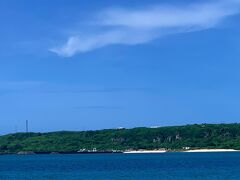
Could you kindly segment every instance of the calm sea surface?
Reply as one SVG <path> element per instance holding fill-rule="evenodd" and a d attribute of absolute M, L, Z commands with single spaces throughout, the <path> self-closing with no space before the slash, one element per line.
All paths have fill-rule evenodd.
<path fill-rule="evenodd" d="M 212 179 L 240 179 L 240 152 L 227 152 L 225 153 L 174 153 L 152 154 L 93 154 L 71 155 L 30 155 L 22 156 L 16 155 L 0 156 L 0 179 L 80 179 L 175 179 Z"/>

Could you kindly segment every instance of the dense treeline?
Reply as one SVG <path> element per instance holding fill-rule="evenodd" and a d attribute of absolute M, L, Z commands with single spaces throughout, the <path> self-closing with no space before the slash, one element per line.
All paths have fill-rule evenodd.
<path fill-rule="evenodd" d="M 20 133 L 5 135 L 0 137 L 0 153 L 16 153 L 22 151 L 47 152 L 74 152 L 80 149 L 91 149 L 95 148 L 98 150 L 116 150 L 139 149 L 154 149 L 165 148 L 171 150 L 181 150 L 185 147 L 190 147 L 191 149 L 206 148 L 219 148 L 240 149 L 240 124 L 203 124 L 199 125 L 195 125 L 177 126 L 154 128 L 115 129 L 91 131 L 71 132 L 64 131 L 47 133 Z"/>

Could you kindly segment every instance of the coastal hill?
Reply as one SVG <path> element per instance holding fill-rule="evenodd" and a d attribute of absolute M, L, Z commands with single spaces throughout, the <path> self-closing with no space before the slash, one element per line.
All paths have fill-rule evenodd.
<path fill-rule="evenodd" d="M 54 152 L 59 153 L 73 153 L 79 151 L 93 150 L 102 151 L 106 151 L 119 150 L 119 151 L 144 149 L 149 150 L 165 148 L 171 151 L 180 151 L 188 149 L 202 149 L 206 148 L 211 149 L 240 149 L 240 124 L 195 124 L 197 125 L 174 126 L 154 128 L 147 128 L 143 127 L 130 129 L 113 129 L 90 131 L 86 131 L 74 132 L 66 131 L 43 133 L 17 133 L 0 136 L 0 154 L 26 152 L 43 153 L 50 153 Z"/>

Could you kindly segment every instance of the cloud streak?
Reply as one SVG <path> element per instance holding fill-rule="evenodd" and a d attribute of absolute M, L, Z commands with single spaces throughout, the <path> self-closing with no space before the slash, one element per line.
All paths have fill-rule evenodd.
<path fill-rule="evenodd" d="M 90 26 L 94 30 L 90 33 L 79 31 L 79 35 L 70 35 L 66 43 L 62 45 L 49 49 L 60 56 L 66 57 L 70 57 L 78 53 L 83 53 L 107 46 L 116 44 L 133 45 L 147 43 L 155 39 L 171 34 L 192 32 L 216 27 L 227 17 L 238 14 L 240 11 L 240 0 L 226 0 L 224 1 L 216 1 L 208 3 L 186 5 L 184 6 L 154 6 L 142 9 L 129 9 L 113 8 L 107 9 L 97 14 Z"/>

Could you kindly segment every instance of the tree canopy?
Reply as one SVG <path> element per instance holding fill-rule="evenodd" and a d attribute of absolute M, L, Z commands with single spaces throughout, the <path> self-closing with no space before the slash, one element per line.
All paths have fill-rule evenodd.
<path fill-rule="evenodd" d="M 91 131 L 84 131 L 76 132 L 66 131 L 43 133 L 17 133 L 0 136 L 0 153 L 16 153 L 22 151 L 31 151 L 39 153 L 43 152 L 47 153 L 54 152 L 76 152 L 81 149 L 85 149 L 90 150 L 94 148 L 104 151 L 111 150 L 123 150 L 133 149 L 131 150 L 145 149 L 150 150 L 163 148 L 175 151 L 181 150 L 185 147 L 190 147 L 191 149 L 210 148 L 240 149 L 240 124 L 194 124 L 196 125 L 175 126 L 152 128 L 141 127 L 130 129 L 111 129 Z"/>

